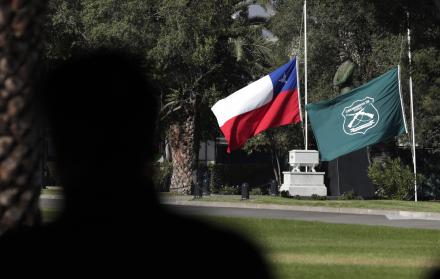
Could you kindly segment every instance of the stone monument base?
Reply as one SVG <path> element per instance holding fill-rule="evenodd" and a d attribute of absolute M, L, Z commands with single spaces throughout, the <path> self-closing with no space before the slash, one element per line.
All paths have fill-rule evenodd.
<path fill-rule="evenodd" d="M 307 196 L 309 197 L 313 195 L 323 196 L 327 196 L 327 189 L 324 183 L 324 172 L 283 172 L 284 178 L 284 184 L 280 187 L 280 191 L 288 191 L 290 196 Z"/>

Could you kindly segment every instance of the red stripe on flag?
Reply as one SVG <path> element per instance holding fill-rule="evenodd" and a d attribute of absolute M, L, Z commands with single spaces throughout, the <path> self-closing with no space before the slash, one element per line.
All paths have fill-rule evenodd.
<path fill-rule="evenodd" d="M 240 148 L 249 138 L 254 136 L 269 128 L 281 126 L 293 123 L 297 123 L 301 121 L 300 116 L 298 100 L 298 92 L 296 88 L 294 91 L 284 91 L 277 95 L 276 98 L 267 104 L 257 109 L 237 116 L 228 120 L 221 128 L 226 140 L 228 143 L 228 153 L 233 150 Z"/>

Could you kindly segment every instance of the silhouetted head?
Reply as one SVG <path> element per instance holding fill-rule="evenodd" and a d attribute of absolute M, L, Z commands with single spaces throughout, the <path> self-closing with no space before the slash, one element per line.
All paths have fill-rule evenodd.
<path fill-rule="evenodd" d="M 147 170 L 147 164 L 151 159 L 156 116 L 154 91 L 146 80 L 145 70 L 141 67 L 142 61 L 139 57 L 119 51 L 97 50 L 81 54 L 60 63 L 50 70 L 41 89 L 42 98 L 57 155 L 58 166 L 64 186 L 68 192 L 73 188 L 95 196 L 114 190 L 131 191 L 132 182 L 138 180 Z M 84 185 L 94 185 L 85 189 L 80 187 Z M 121 189 L 112 189 L 119 185 Z"/>

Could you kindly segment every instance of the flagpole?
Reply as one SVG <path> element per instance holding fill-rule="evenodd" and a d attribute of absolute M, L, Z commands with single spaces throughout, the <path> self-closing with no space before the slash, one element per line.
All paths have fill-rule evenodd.
<path fill-rule="evenodd" d="M 405 133 L 408 133 L 408 128 L 406 120 L 406 117 L 404 108 L 404 104 L 402 96 L 401 81 L 401 69 L 399 64 L 398 66 L 398 78 L 399 94 L 401 103 L 402 115 L 404 123 L 405 129 Z"/>
<path fill-rule="evenodd" d="M 410 42 L 411 40 L 409 24 L 409 12 L 407 12 L 408 27 L 407 29 L 408 47 L 409 69 L 409 76 L 410 98 L 411 115 L 412 143 L 412 153 L 413 161 L 414 183 L 414 190 L 415 192 L 414 201 L 417 202 L 417 182 L 416 161 L 415 136 L 415 130 L 414 109 L 413 94 L 412 73 L 412 67 L 411 46 Z"/>
<path fill-rule="evenodd" d="M 306 0 L 304 2 L 304 61 L 305 65 L 304 68 L 305 74 L 305 78 L 304 85 L 305 83 L 304 90 L 305 102 L 305 106 L 307 106 L 308 102 L 308 92 L 307 71 L 307 15 Z M 305 150 L 308 150 L 308 114 L 306 109 L 305 111 L 305 123 L 304 127 L 305 131 Z"/>

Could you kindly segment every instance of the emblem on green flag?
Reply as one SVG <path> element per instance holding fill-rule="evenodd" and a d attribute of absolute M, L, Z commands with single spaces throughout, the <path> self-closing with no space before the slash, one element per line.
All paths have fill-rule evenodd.
<path fill-rule="evenodd" d="M 366 97 L 365 99 L 356 101 L 350 106 L 343 109 L 342 115 L 344 118 L 344 123 L 343 128 L 345 133 L 349 135 L 353 135 L 359 133 L 365 134 L 369 129 L 375 127 L 379 121 L 379 114 L 377 110 L 373 105 L 374 99 L 370 97 Z"/>
<path fill-rule="evenodd" d="M 347 93 L 330 100 L 324 101 L 306 106 L 310 121 L 319 149 L 321 161 L 328 161 L 370 145 L 383 141 L 407 132 L 400 91 L 399 76 L 400 73 L 399 68 L 394 68 L 386 73 L 355 89 Z"/>

